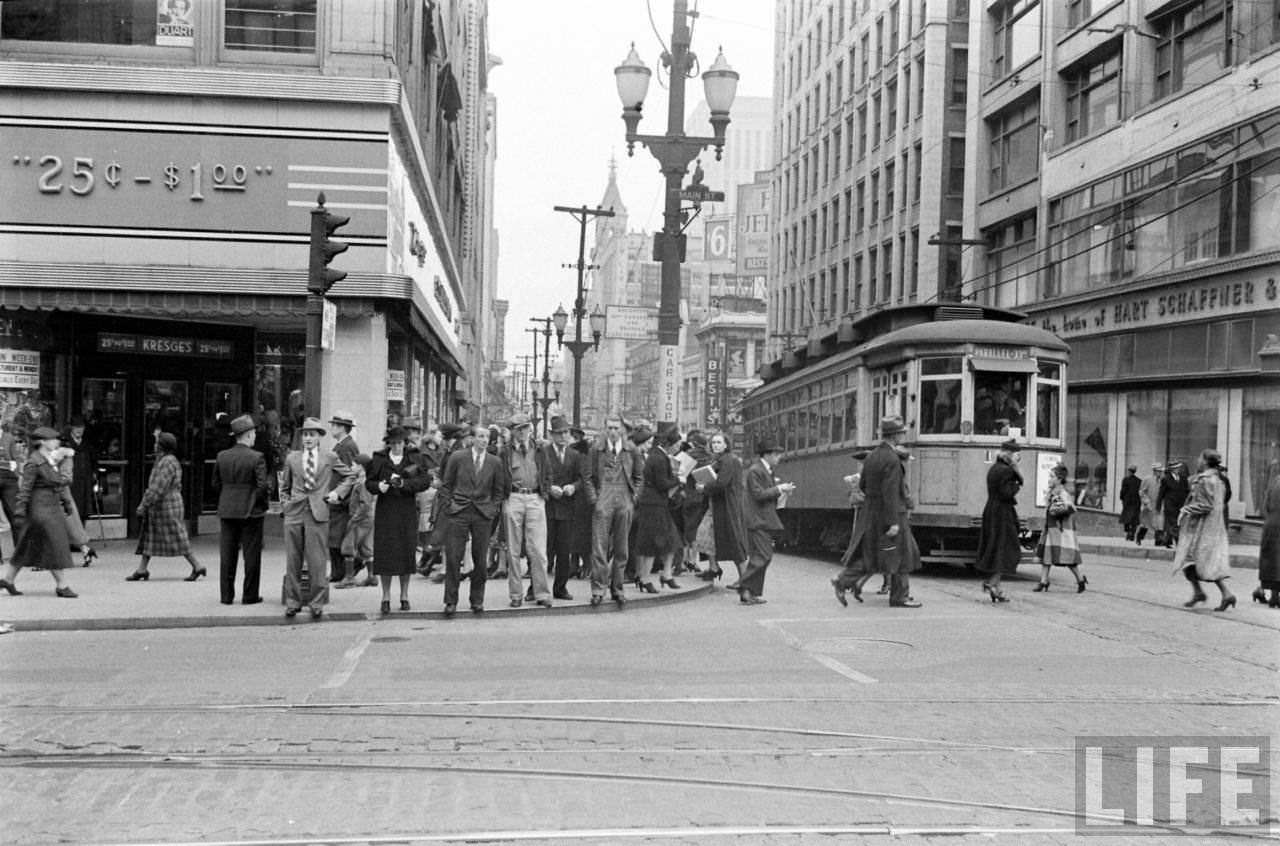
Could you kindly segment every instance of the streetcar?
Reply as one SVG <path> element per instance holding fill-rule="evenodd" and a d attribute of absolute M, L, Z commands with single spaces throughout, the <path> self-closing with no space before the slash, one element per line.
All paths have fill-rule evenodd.
<path fill-rule="evenodd" d="M 1033 549 L 1042 529 L 1051 469 L 1063 458 L 1068 345 L 1053 333 L 1027 323 L 1022 313 L 979 305 L 948 303 L 889 307 L 842 326 L 839 331 L 760 369 L 763 383 L 739 402 L 748 449 L 768 435 L 786 449 L 778 474 L 798 485 L 778 513 L 785 527 L 779 544 L 795 548 L 844 549 L 853 524 L 846 477 L 861 470 L 855 455 L 878 443 L 878 422 L 888 414 L 901 415 L 908 429 L 906 478 L 915 503 L 910 521 L 923 558 L 972 565 L 986 497 L 986 476 L 1002 442 L 1014 437 L 1022 447 L 1020 468 L 1025 482 L 1017 504 L 1024 549 Z"/>

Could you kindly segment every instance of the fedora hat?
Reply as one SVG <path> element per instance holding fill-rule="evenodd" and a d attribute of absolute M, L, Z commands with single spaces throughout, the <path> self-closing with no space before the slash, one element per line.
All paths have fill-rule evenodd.
<path fill-rule="evenodd" d="M 1022 448 L 1016 439 L 1010 438 L 1001 443 L 1000 448 L 1001 450 L 1011 452 L 1020 452 Z"/>
<path fill-rule="evenodd" d="M 905 432 L 906 428 L 902 418 L 895 415 L 890 415 L 882 418 L 879 425 L 881 435 L 885 436 Z"/>
<path fill-rule="evenodd" d="M 320 419 L 313 417 L 307 417 L 299 428 L 300 432 L 311 431 L 316 431 L 323 435 L 327 433 L 326 427 Z"/>
<path fill-rule="evenodd" d="M 513 430 L 532 425 L 529 415 L 524 413 L 517 413 L 511 417 L 506 426 Z"/>
<path fill-rule="evenodd" d="M 561 416 L 552 416 L 549 425 L 549 431 L 552 433 L 571 432 L 571 428 L 566 420 Z"/>
<path fill-rule="evenodd" d="M 40 426 L 30 433 L 29 440 L 36 441 L 54 439 L 60 439 L 61 435 L 57 431 L 50 427 L 46 426 Z"/>
<path fill-rule="evenodd" d="M 414 416 L 407 416 L 402 418 L 400 426 L 407 430 L 411 428 L 420 432 L 423 431 L 423 425 L 420 417 Z"/>
<path fill-rule="evenodd" d="M 389 444 L 395 442 L 404 442 L 406 439 L 405 429 L 401 426 L 393 426 L 387 430 L 383 437 L 383 442 Z"/>
<path fill-rule="evenodd" d="M 439 425 L 439 430 L 442 437 L 446 439 L 454 439 L 467 430 L 464 425 L 454 422 L 446 422 Z"/>
<path fill-rule="evenodd" d="M 634 444 L 639 445 L 644 443 L 654 437 L 654 433 L 648 427 L 640 426 L 629 432 L 628 436 Z"/>
<path fill-rule="evenodd" d="M 756 446 L 755 452 L 757 456 L 762 456 L 775 453 L 781 453 L 785 451 L 783 447 L 778 442 L 771 438 L 765 437 Z"/>
<path fill-rule="evenodd" d="M 343 410 L 339 410 L 334 412 L 329 422 L 332 424 L 338 424 L 347 426 L 349 428 L 353 428 L 357 425 L 351 412 Z"/>
<path fill-rule="evenodd" d="M 230 424 L 230 428 L 233 435 L 238 435 L 256 429 L 256 425 L 252 416 L 248 414 L 243 414 L 233 419 Z"/>

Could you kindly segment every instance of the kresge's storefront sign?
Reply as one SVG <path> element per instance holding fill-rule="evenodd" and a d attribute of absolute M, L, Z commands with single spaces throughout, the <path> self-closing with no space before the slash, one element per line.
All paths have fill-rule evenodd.
<path fill-rule="evenodd" d="M 231 359 L 235 354 L 234 342 L 226 340 L 143 335 L 99 332 L 97 336 L 97 352 Z"/>

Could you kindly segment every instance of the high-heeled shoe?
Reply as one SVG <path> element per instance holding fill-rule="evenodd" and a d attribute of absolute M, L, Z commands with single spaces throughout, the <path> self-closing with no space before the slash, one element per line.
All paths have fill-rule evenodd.
<path fill-rule="evenodd" d="M 391 605 L 389 600 L 383 600 L 380 604 L 380 613 L 383 615 L 388 615 L 391 609 Z"/>
<path fill-rule="evenodd" d="M 1087 577 L 1081 576 L 1080 580 L 1077 583 L 1077 593 L 1081 593 L 1085 592 L 1088 581 Z"/>
<path fill-rule="evenodd" d="M 62 587 L 57 587 L 55 593 L 57 597 L 66 598 L 77 598 L 78 594 L 73 589 L 68 586 L 64 586 Z"/>
<path fill-rule="evenodd" d="M 638 589 L 642 592 L 652 594 L 656 594 L 660 591 L 650 582 L 638 582 Z"/>
<path fill-rule="evenodd" d="M 1261 604 L 1265 604 L 1268 602 L 1265 592 L 1261 587 L 1257 587 L 1252 592 L 1251 597 L 1253 602 Z"/>
<path fill-rule="evenodd" d="M 1207 595 L 1201 591 L 1197 591 L 1189 601 L 1183 603 L 1183 607 L 1187 608 L 1191 608 L 1207 600 Z"/>
<path fill-rule="evenodd" d="M 674 590 L 680 590 L 680 585 L 675 580 L 674 578 L 660 578 L 660 583 L 664 586 Z"/>
<path fill-rule="evenodd" d="M 982 586 L 985 591 L 989 594 L 992 603 L 1004 603 L 1009 601 L 1008 597 L 1003 594 L 999 589 L 989 584 L 984 582 Z"/>
<path fill-rule="evenodd" d="M 1271 597 L 1268 603 L 1268 608 L 1280 608 L 1280 591 L 1274 590 L 1273 589 Z"/>
<path fill-rule="evenodd" d="M 81 567 L 89 567 L 93 562 L 97 560 L 98 555 L 92 547 L 89 547 L 83 554 Z"/>
<path fill-rule="evenodd" d="M 411 610 L 411 606 L 409 600 L 401 599 L 399 605 L 400 611 L 407 611 Z"/>
<path fill-rule="evenodd" d="M 8 580 L 0 579 L 0 588 L 6 591 L 11 596 L 23 595 L 23 592 L 18 590 L 14 584 Z"/>
<path fill-rule="evenodd" d="M 1233 595 L 1223 598 L 1218 606 L 1215 607 L 1214 612 L 1223 612 L 1236 605 L 1238 599 Z"/>
<path fill-rule="evenodd" d="M 145 581 L 149 580 L 150 575 L 149 571 L 134 571 L 131 575 L 127 576 L 125 580 L 130 582 L 141 581 Z"/>
<path fill-rule="evenodd" d="M 207 576 L 207 570 L 203 566 L 197 569 L 193 569 L 189 576 L 185 577 L 183 581 L 193 582 L 203 576 Z"/>
<path fill-rule="evenodd" d="M 1040 582 L 1033 590 L 1033 592 L 1046 592 L 1049 590 L 1050 584 L 1047 582 Z"/>
<path fill-rule="evenodd" d="M 723 570 L 717 565 L 698 572 L 698 576 L 701 580 L 714 582 L 721 579 L 723 575 Z"/>

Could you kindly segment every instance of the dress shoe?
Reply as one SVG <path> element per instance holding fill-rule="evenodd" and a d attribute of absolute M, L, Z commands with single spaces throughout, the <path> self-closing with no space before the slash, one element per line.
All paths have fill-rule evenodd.
<path fill-rule="evenodd" d="M 400 611 L 411 611 L 411 606 L 409 600 L 405 599 L 401 599 L 399 605 Z"/>
<path fill-rule="evenodd" d="M 6 591 L 12 596 L 23 595 L 23 592 L 18 590 L 13 583 L 3 579 L 0 579 L 0 588 Z"/>
<path fill-rule="evenodd" d="M 837 601 L 844 607 L 848 607 L 848 603 L 845 592 L 838 579 L 832 579 L 831 581 Z"/>
<path fill-rule="evenodd" d="M 75 598 L 79 595 L 69 587 L 59 587 L 54 591 L 58 597 L 67 598 Z M 1234 604 L 1234 596 L 1231 599 L 1232 604 Z M 1220 606 L 1218 610 L 1223 610 L 1223 606 Z"/>
<path fill-rule="evenodd" d="M 517 598 L 510 600 L 509 607 L 514 608 L 520 608 L 523 604 L 523 600 Z"/>
<path fill-rule="evenodd" d="M 591 606 L 595 607 L 601 605 L 604 599 L 603 595 L 592 595 L 590 602 Z"/>
<path fill-rule="evenodd" d="M 291 618 L 295 617 L 298 613 L 300 609 L 298 608 L 287 608 L 285 611 L 286 618 Z"/>
<path fill-rule="evenodd" d="M 1223 612 L 1236 605 L 1237 599 L 1233 594 L 1232 596 L 1228 596 L 1222 599 L 1219 605 L 1214 608 L 1215 612 Z"/>
<path fill-rule="evenodd" d="M 890 603 L 890 607 L 907 608 L 918 608 L 922 607 L 922 603 L 910 598 L 902 602 Z"/>
<path fill-rule="evenodd" d="M 471 611 L 475 614 L 482 614 L 484 611 L 484 606 L 481 604 L 471 604 Z"/>
<path fill-rule="evenodd" d="M 886 595 L 890 592 L 890 588 L 888 584 L 883 584 L 877 591 L 877 595 Z"/>
<path fill-rule="evenodd" d="M 319 620 L 322 616 L 323 612 L 323 608 L 312 608 L 310 612 L 312 620 Z"/>
<path fill-rule="evenodd" d="M 1198 589 L 1189 601 L 1183 603 L 1183 607 L 1190 608 L 1198 604 L 1207 600 L 1207 595 L 1200 591 Z"/>
<path fill-rule="evenodd" d="M 1046 592 L 1049 590 L 1050 584 L 1047 582 L 1040 582 L 1033 590 L 1033 592 Z"/>
<path fill-rule="evenodd" d="M 336 589 L 349 589 L 354 587 L 358 584 L 352 579 L 344 579 L 332 586 Z"/>
<path fill-rule="evenodd" d="M 230 605 L 234 604 L 234 600 L 230 600 L 224 599 L 225 600 L 221 600 L 221 604 L 226 605 Z"/>
<path fill-rule="evenodd" d="M 767 604 L 767 600 L 762 597 L 754 595 L 749 591 L 744 590 L 739 593 L 740 599 L 740 604 L 753 605 Z"/>
<path fill-rule="evenodd" d="M 572 601 L 574 596 L 566 591 L 560 591 L 553 594 L 553 598 L 566 601 Z"/>
<path fill-rule="evenodd" d="M 735 581 L 726 586 L 726 589 L 732 591 L 736 591 L 740 589 L 740 585 L 738 581 Z"/>
<path fill-rule="evenodd" d="M 1261 587 L 1256 587 L 1251 594 L 1252 601 L 1256 603 L 1263 604 L 1267 603 L 1267 597 L 1264 591 Z M 1 588 L 4 585 L 0 585 Z"/>
<path fill-rule="evenodd" d="M 552 601 L 549 599 L 542 599 L 537 601 L 537 605 L 545 608 L 549 608 L 553 607 Z"/>
<path fill-rule="evenodd" d="M 1077 593 L 1081 593 L 1085 592 L 1088 581 L 1087 577 L 1081 575 L 1081 577 L 1077 584 Z"/>
<path fill-rule="evenodd" d="M 391 610 L 390 601 L 388 600 L 383 600 L 380 604 L 380 614 L 385 615 L 389 614 Z"/>
<path fill-rule="evenodd" d="M 453 616 L 456 611 L 456 605 L 452 604 L 448 604 L 444 606 L 444 616 L 448 618 Z"/>
<path fill-rule="evenodd" d="M 192 582 L 195 581 L 201 577 L 207 575 L 207 570 L 203 566 L 198 568 L 193 568 L 192 572 L 188 576 L 184 578 L 184 581 Z"/>
<path fill-rule="evenodd" d="M 362 581 L 356 583 L 358 584 L 356 585 L 366 587 L 373 586 L 377 586 L 379 582 L 377 577 L 371 574 Z"/>
<path fill-rule="evenodd" d="M 242 600 L 242 605 L 250 605 L 259 604 L 263 602 L 263 598 L 260 596 L 256 597 L 247 597 Z"/>
<path fill-rule="evenodd" d="M 673 590 L 680 590 L 680 585 L 675 580 L 674 578 L 666 579 L 668 578 L 660 578 L 660 584 Z"/>
<path fill-rule="evenodd" d="M 136 571 L 126 577 L 125 581 L 145 581 L 149 580 L 150 575 L 149 571 Z"/>
<path fill-rule="evenodd" d="M 641 582 L 638 586 L 640 591 L 644 593 L 657 594 L 659 590 L 650 582 Z"/>
<path fill-rule="evenodd" d="M 625 594 L 619 591 L 614 591 L 611 595 L 612 600 L 617 604 L 619 608 L 624 607 L 627 601 Z"/>

